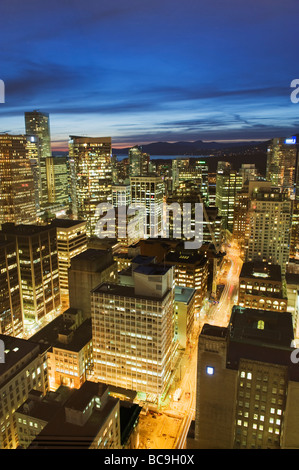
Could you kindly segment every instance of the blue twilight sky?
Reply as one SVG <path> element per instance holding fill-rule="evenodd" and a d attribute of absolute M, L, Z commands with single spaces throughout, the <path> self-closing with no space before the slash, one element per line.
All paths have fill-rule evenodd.
<path fill-rule="evenodd" d="M 298 41 L 299 0 L 118 0 L 0 0 L 0 79 L 4 80 L 6 88 L 6 102 L 0 105 L 0 132 L 24 133 L 24 111 L 36 109 L 50 113 L 51 134 L 53 142 L 53 150 L 65 148 L 70 134 L 112 137 L 114 147 L 132 145 L 155 141 L 202 140 L 240 140 L 263 139 L 299 133 L 299 104 L 290 102 L 291 80 L 299 78 Z"/>

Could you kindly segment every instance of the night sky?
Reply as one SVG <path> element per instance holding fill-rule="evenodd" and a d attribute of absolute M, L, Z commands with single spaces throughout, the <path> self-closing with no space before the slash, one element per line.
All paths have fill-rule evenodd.
<path fill-rule="evenodd" d="M 36 109 L 50 113 L 51 132 L 54 150 L 65 148 L 70 134 L 112 137 L 114 147 L 125 146 L 157 141 L 202 140 L 257 140 L 299 133 L 299 104 L 290 102 L 291 81 L 299 77 L 298 42 L 299 0 L 108 0 L 0 0 L 0 77 L 6 84 L 6 103 L 0 105 L 0 132 L 24 133 L 24 112 Z"/>

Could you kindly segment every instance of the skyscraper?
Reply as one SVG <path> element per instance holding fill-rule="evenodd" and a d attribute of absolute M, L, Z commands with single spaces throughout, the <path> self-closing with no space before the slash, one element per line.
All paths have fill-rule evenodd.
<path fill-rule="evenodd" d="M 128 155 L 129 163 L 129 176 L 143 176 L 147 174 L 149 170 L 149 155 L 143 152 L 141 147 L 137 145 L 129 149 Z"/>
<path fill-rule="evenodd" d="M 60 307 L 60 297 L 56 230 L 54 227 L 33 225 L 16 225 L 9 223 L 3 225 L 0 234 L 0 240 L 14 241 L 17 252 L 19 275 L 21 287 L 23 314 L 25 319 L 37 323 L 49 313 L 54 313 Z"/>
<path fill-rule="evenodd" d="M 292 202 L 289 198 L 288 193 L 284 193 L 278 188 L 260 187 L 252 196 L 249 213 L 249 231 L 248 244 L 245 250 L 245 261 L 254 261 L 256 260 L 268 262 L 280 265 L 283 275 L 285 275 L 287 263 L 289 259 L 291 220 Z"/>
<path fill-rule="evenodd" d="M 17 259 L 17 250 L 14 242 L 0 241 L 0 334 L 5 334 L 13 336 L 17 336 L 23 332 L 23 321 L 20 282 Z"/>
<path fill-rule="evenodd" d="M 146 176 L 130 177 L 131 187 L 131 204 L 144 208 L 145 214 L 144 221 L 145 219 L 145 236 L 158 237 L 162 232 L 162 210 L 164 187 L 162 177 L 154 174 Z"/>
<path fill-rule="evenodd" d="M 199 337 L 198 350 L 197 398 L 195 424 L 195 439 L 188 440 L 188 447 L 208 449 L 275 449 L 298 448 L 299 443 L 298 439 L 297 424 L 299 391 L 298 384 L 299 378 L 298 365 L 291 361 L 293 333 L 292 317 L 290 313 L 286 313 L 242 308 L 235 305 L 232 311 L 231 319 L 227 328 L 205 324 Z"/>
<path fill-rule="evenodd" d="M 36 210 L 34 179 L 30 161 L 30 153 L 28 149 L 28 140 L 26 136 L 22 135 L 13 135 L 5 134 L 0 136 L 0 177 L 1 181 L 0 188 L 0 224 L 11 222 L 18 224 L 26 224 L 35 223 L 37 215 Z"/>
<path fill-rule="evenodd" d="M 69 153 L 72 164 L 72 198 L 73 214 L 75 218 L 87 221 L 87 234 L 90 236 L 95 234 L 95 229 L 98 218 L 96 211 L 98 204 L 109 201 L 111 201 L 112 171 L 111 154 L 112 156 L 111 137 L 84 137 L 70 136 L 69 145 Z"/>
<path fill-rule="evenodd" d="M 218 208 L 220 217 L 223 217 L 224 224 L 224 228 L 227 229 L 231 232 L 233 231 L 233 226 L 234 210 L 235 200 L 237 193 L 242 187 L 242 176 L 235 170 L 233 170 L 231 164 L 227 162 L 218 162 L 216 180 L 216 205 Z"/>
<path fill-rule="evenodd" d="M 40 196 L 40 206 L 47 204 L 48 200 L 47 174 L 46 165 L 46 158 L 51 156 L 51 142 L 50 137 L 49 114 L 40 112 L 35 110 L 31 112 L 25 112 L 25 124 L 26 134 L 29 136 L 33 136 L 38 137 L 39 141 L 39 165 L 40 177 L 39 175 L 40 186 L 39 190 Z"/>
<path fill-rule="evenodd" d="M 57 234 L 58 265 L 59 269 L 60 289 L 61 299 L 63 306 L 69 306 L 69 283 L 68 272 L 71 265 L 71 259 L 78 255 L 87 249 L 86 222 L 84 221 L 57 218 L 52 221 L 51 226 L 56 228 Z"/>
<path fill-rule="evenodd" d="M 104 283 L 95 288 L 91 294 L 91 304 L 93 335 L 94 361 L 95 379 L 113 385 L 145 393 L 149 399 L 152 394 L 155 400 L 163 394 L 171 376 L 172 361 L 174 352 L 174 293 L 173 268 L 154 264 L 139 265 L 133 269 L 131 285 Z"/>
<path fill-rule="evenodd" d="M 266 176 L 269 181 L 271 181 L 272 185 L 281 188 L 282 190 L 286 190 L 290 198 L 294 200 L 295 192 L 297 157 L 298 150 L 296 143 L 296 138 L 289 139 L 281 138 L 273 138 L 267 152 L 267 163 Z"/>
<path fill-rule="evenodd" d="M 52 156 L 46 158 L 47 179 L 48 191 L 48 199 L 49 203 L 55 203 L 68 208 L 69 204 L 68 183 L 69 185 L 68 175 L 68 171 L 67 158 L 62 156 Z"/>

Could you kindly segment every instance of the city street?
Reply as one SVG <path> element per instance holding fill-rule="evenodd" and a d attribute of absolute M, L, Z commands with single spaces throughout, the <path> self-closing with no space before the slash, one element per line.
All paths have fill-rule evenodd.
<path fill-rule="evenodd" d="M 207 323 L 223 327 L 227 326 L 230 318 L 231 310 L 237 298 L 237 294 L 239 277 L 242 266 L 242 260 L 240 259 L 238 247 L 234 243 L 226 247 L 226 252 L 225 263 L 222 272 L 219 273 L 218 280 L 219 284 L 224 284 L 224 288 L 217 304 L 206 304 L 194 326 L 193 339 L 182 357 L 177 373 L 177 377 L 169 391 L 166 400 L 162 403 L 156 418 L 152 418 L 151 414 L 140 417 L 140 437 L 142 448 L 162 449 L 184 449 L 186 444 L 186 440 L 190 425 L 195 416 L 196 398 L 197 351 L 197 343 L 199 334 L 204 323 Z M 181 390 L 181 396 L 178 402 L 174 400 L 174 392 L 179 389 Z"/>

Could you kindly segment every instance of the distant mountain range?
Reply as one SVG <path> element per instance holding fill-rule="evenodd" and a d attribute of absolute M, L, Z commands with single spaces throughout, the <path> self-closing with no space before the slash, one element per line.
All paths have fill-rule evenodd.
<path fill-rule="evenodd" d="M 219 142 L 206 142 L 199 140 L 192 142 L 184 141 L 171 143 L 167 142 L 159 142 L 141 145 L 143 152 L 148 153 L 153 156 L 158 155 L 172 156 L 177 155 L 184 155 L 195 156 L 209 153 L 214 150 L 217 151 L 223 150 L 232 151 L 241 151 L 247 148 L 254 148 L 256 147 L 260 150 L 264 150 L 268 145 L 270 141 L 264 142 L 259 141 L 227 142 L 223 143 Z M 119 155 L 127 155 L 130 147 L 113 150 L 113 153 Z"/>

